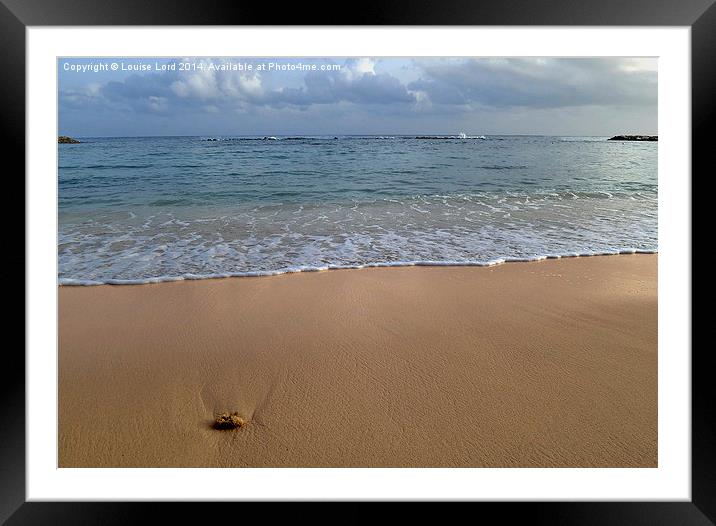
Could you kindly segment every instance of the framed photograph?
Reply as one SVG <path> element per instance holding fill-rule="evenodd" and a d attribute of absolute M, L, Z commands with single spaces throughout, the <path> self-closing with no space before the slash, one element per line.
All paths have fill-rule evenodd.
<path fill-rule="evenodd" d="M 618 4 L 524 2 L 523 9 L 503 10 L 460 2 L 367 9 L 352 26 L 333 25 L 327 14 L 196 5 L 184 1 L 144 5 L 2 1 L 4 122 L 9 158 L 24 155 L 26 216 L 25 349 L 6 370 L 2 470 L 6 491 L 0 517 L 9 523 L 130 523 L 147 513 L 137 502 L 355 501 L 342 519 L 361 519 L 368 501 L 466 501 L 544 524 L 711 524 L 716 516 L 710 383 L 704 350 L 691 345 L 691 172 L 705 170 L 708 130 L 712 131 L 716 10 L 709 1 Z"/>

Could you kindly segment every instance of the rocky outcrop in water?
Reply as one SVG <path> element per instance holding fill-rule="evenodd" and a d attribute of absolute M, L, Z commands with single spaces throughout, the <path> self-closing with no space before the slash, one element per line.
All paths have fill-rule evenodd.
<path fill-rule="evenodd" d="M 620 141 L 658 141 L 658 136 L 646 135 L 619 135 L 612 137 L 607 140 Z"/>
<path fill-rule="evenodd" d="M 58 143 L 61 144 L 79 144 L 80 142 L 81 141 L 75 139 L 68 136 L 59 136 L 58 139 Z"/>

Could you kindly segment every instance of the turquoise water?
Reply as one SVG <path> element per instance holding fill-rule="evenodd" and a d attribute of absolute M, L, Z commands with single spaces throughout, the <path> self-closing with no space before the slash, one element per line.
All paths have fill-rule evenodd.
<path fill-rule="evenodd" d="M 491 264 L 505 260 L 657 250 L 657 142 L 613 142 L 603 138 L 508 136 L 477 138 L 420 138 L 412 137 L 279 137 L 275 138 L 201 137 L 86 138 L 78 145 L 59 145 L 59 280 L 61 284 L 127 283 L 237 275 L 255 275 L 316 269 L 409 264 Z"/>

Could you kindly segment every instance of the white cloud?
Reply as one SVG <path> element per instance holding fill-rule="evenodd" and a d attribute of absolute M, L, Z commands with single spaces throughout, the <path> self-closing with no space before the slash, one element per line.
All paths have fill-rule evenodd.
<path fill-rule="evenodd" d="M 183 124 L 176 124 L 177 134 L 196 128 L 197 119 L 207 118 L 206 130 L 224 126 L 233 133 L 243 126 L 246 133 L 265 128 L 275 135 L 294 121 L 294 129 L 313 129 L 328 133 L 357 133 L 364 132 L 396 133 L 402 129 L 411 133 L 436 132 L 460 127 L 471 133 L 484 133 L 482 126 L 501 131 L 540 130 L 544 133 L 583 129 L 583 133 L 630 129 L 653 130 L 656 122 L 657 58 L 463 58 L 354 58 L 343 59 L 340 71 L 317 71 L 284 73 L 221 69 L 136 73 L 99 83 L 73 84 L 63 89 L 60 75 L 60 112 L 63 119 L 74 118 L 85 129 L 90 112 L 102 113 L 109 129 L 113 120 L 142 118 L 150 130 L 160 113 L 164 124 L 170 118 Z M 336 59 L 294 59 L 302 62 L 339 63 Z M 222 63 L 225 59 L 192 59 L 196 64 Z M 255 64 L 270 59 L 250 59 Z M 243 116 L 237 123 L 235 115 Z"/>
<path fill-rule="evenodd" d="M 359 58 L 353 68 L 357 72 L 361 74 L 368 74 L 375 75 L 375 61 L 369 58 Z"/>
<path fill-rule="evenodd" d="M 198 69 L 190 72 L 182 73 L 180 78 L 171 83 L 170 88 L 179 98 L 193 98 L 203 101 L 211 99 L 239 99 L 256 98 L 263 93 L 262 79 L 257 72 L 240 72 L 228 70 L 206 69 Z M 206 59 L 196 62 L 197 66 L 205 67 L 212 63 L 227 62 L 222 59 L 212 60 Z"/>
<path fill-rule="evenodd" d="M 658 58 L 625 58 L 620 60 L 619 68 L 621 71 L 628 72 L 656 72 L 658 68 Z"/>

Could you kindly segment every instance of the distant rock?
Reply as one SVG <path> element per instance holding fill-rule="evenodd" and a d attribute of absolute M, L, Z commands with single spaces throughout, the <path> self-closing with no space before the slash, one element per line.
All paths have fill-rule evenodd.
<path fill-rule="evenodd" d="M 658 136 L 648 135 L 617 135 L 607 140 L 620 141 L 658 141 Z"/>
<path fill-rule="evenodd" d="M 61 144 L 79 144 L 80 142 L 81 141 L 75 139 L 68 136 L 59 136 L 58 139 L 58 143 Z"/>

